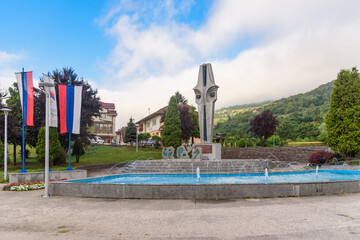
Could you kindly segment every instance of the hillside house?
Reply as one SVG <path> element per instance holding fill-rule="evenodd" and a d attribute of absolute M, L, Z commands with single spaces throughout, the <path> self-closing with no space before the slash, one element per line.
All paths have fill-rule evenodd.
<path fill-rule="evenodd" d="M 153 113 L 135 123 L 139 126 L 138 128 L 138 132 L 141 133 L 149 133 L 151 136 L 156 135 L 160 136 L 161 138 L 161 134 L 163 125 L 162 118 L 165 114 L 167 109 L 167 106 L 160 109 Z"/>
<path fill-rule="evenodd" d="M 105 143 L 111 143 L 116 140 L 115 139 L 116 135 L 115 131 L 115 127 L 117 112 L 116 112 L 114 103 L 110 103 L 100 102 L 101 104 L 100 116 L 94 118 L 94 124 L 90 132 L 95 135 L 99 136 L 104 139 Z"/>
<path fill-rule="evenodd" d="M 138 133 L 148 133 L 152 136 L 155 135 L 162 136 L 161 134 L 163 129 L 164 121 L 167 108 L 167 106 L 162 108 L 142 119 L 135 123 L 138 125 Z M 196 143 L 200 143 L 200 139 L 195 137 L 194 142 Z"/>

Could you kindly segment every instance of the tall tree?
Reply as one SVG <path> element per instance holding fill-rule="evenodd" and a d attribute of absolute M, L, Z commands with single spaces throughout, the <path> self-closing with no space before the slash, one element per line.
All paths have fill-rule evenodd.
<path fill-rule="evenodd" d="M 128 123 L 126 128 L 125 129 L 125 137 L 124 142 L 127 143 L 131 143 L 136 141 L 136 130 L 137 132 L 136 126 L 133 119 L 131 117 Z"/>
<path fill-rule="evenodd" d="M 170 146 L 174 147 L 175 149 L 181 145 L 181 126 L 180 113 L 178 109 L 178 106 L 177 101 L 175 96 L 171 96 L 166 113 L 165 118 L 164 124 L 164 128 L 162 134 L 162 144 L 167 147 Z"/>
<path fill-rule="evenodd" d="M 310 138 L 315 140 L 316 137 L 320 135 L 320 131 L 318 127 L 315 125 L 311 123 L 305 123 L 303 122 L 296 128 L 295 133 L 296 131 L 296 136 L 302 139 L 306 138 Z"/>
<path fill-rule="evenodd" d="M 89 144 L 89 140 L 88 140 L 90 136 L 89 127 L 93 125 L 93 116 L 99 116 L 99 112 L 101 107 L 100 99 L 97 95 L 97 90 L 93 89 L 89 83 L 82 78 L 78 76 L 72 67 L 66 67 L 60 70 L 56 69 L 51 74 L 54 79 L 55 86 L 56 90 L 57 100 L 59 99 L 58 90 L 58 84 L 70 85 L 70 77 L 71 79 L 71 85 L 78 86 L 83 86 L 82 93 L 81 115 L 80 124 L 80 134 L 72 134 L 72 140 L 77 140 L 79 137 L 82 143 Z M 59 134 L 60 142 L 62 147 L 65 152 L 68 151 L 69 144 L 68 139 L 68 134 Z M 41 115 L 45 117 L 45 94 L 41 91 L 40 96 L 43 107 L 39 110 Z M 59 108 L 58 106 L 58 118 L 60 117 Z"/>
<path fill-rule="evenodd" d="M 280 124 L 276 132 L 282 140 L 286 140 L 290 139 L 293 140 L 295 138 L 294 125 L 287 119 L 280 123 Z"/>
<path fill-rule="evenodd" d="M 195 107 L 193 106 L 191 106 L 191 110 L 190 114 L 192 125 L 193 123 L 193 128 L 191 133 L 192 143 L 194 143 L 194 138 L 200 138 L 200 136 L 199 121 L 198 116 L 195 111 Z"/>
<path fill-rule="evenodd" d="M 176 91 L 175 94 L 176 100 L 178 104 L 185 105 L 189 102 L 188 101 L 179 91 Z"/>
<path fill-rule="evenodd" d="M 188 105 L 179 105 L 180 116 L 181 124 L 181 138 L 186 142 L 189 140 L 195 127 L 192 121 L 190 113 L 190 106 Z"/>
<path fill-rule="evenodd" d="M 354 156 L 360 149 L 360 126 L 359 122 L 360 116 L 360 76 L 358 71 L 355 67 L 350 70 L 342 70 L 339 72 L 333 89 L 331 95 L 330 107 L 325 119 L 326 127 L 328 132 L 327 136 L 328 144 L 333 150 L 337 150 L 342 152 L 349 156 Z"/>
<path fill-rule="evenodd" d="M 9 88 L 9 99 L 6 101 L 8 108 L 12 109 L 8 116 L 8 141 L 13 144 L 13 164 L 16 165 L 16 149 L 18 145 L 21 145 L 22 141 L 22 116 L 20 98 L 18 90 L 17 83 L 15 82 L 12 87 Z"/>
<path fill-rule="evenodd" d="M 62 163 L 63 163 L 63 159 L 61 146 L 59 140 L 59 135 L 57 129 L 53 128 L 49 128 L 49 161 L 51 165 L 58 165 Z M 45 163 L 45 127 L 42 127 L 39 131 L 39 133 L 37 139 L 36 152 L 38 160 L 44 165 Z"/>
<path fill-rule="evenodd" d="M 270 110 L 266 110 L 261 113 L 261 114 L 254 117 L 250 122 L 251 126 L 250 131 L 254 132 L 259 138 L 261 143 L 261 146 L 265 146 L 266 139 L 267 139 L 275 133 L 277 125 L 278 125 L 278 120 L 275 118 Z"/>

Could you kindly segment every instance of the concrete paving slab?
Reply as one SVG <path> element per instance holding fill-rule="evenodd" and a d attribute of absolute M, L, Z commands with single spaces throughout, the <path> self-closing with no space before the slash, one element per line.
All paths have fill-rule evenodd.
<path fill-rule="evenodd" d="M 15 192 L 0 191 L 0 239 L 145 239 L 261 239 L 360 239 L 360 194 L 353 194 L 309 197 L 230 200 L 217 201 L 211 200 L 196 201 L 192 200 L 149 200 L 103 199 L 71 197 L 60 197 L 40 198 L 44 191 Z"/>

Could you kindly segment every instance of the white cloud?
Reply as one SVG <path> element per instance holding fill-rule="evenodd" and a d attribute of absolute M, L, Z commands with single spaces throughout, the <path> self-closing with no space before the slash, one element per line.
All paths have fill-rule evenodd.
<path fill-rule="evenodd" d="M 125 125 L 130 117 L 141 118 L 149 107 L 154 111 L 166 105 L 171 95 L 178 90 L 193 103 L 194 95 L 192 90 L 197 80 L 198 66 L 204 62 L 212 62 L 216 82 L 219 86 L 217 107 L 219 107 L 285 97 L 312 89 L 335 78 L 340 69 L 349 68 L 360 63 L 360 49 L 357 45 L 360 41 L 360 16 L 357 10 L 360 6 L 360 2 L 355 0 L 337 1 L 326 0 L 311 1 L 307 0 L 291 1 L 253 0 L 255 1 L 215 1 L 205 22 L 197 29 L 176 21 L 172 16 L 179 14 L 170 0 L 159 11 L 165 13 L 167 21 L 160 21 L 153 17 L 147 17 L 151 8 L 142 7 L 137 12 L 132 1 L 132 11 L 118 11 L 110 14 L 115 20 L 106 27 L 106 32 L 116 40 L 116 46 L 103 65 L 106 72 L 99 94 L 106 101 L 115 102 L 118 110 L 118 127 Z M 150 21 L 145 22 L 143 16 Z"/>
<path fill-rule="evenodd" d="M 0 90 L 6 90 L 12 85 L 15 80 L 15 76 L 14 74 L 16 71 L 15 63 L 24 57 L 23 56 L 22 54 L 9 53 L 4 51 L 0 51 Z"/>

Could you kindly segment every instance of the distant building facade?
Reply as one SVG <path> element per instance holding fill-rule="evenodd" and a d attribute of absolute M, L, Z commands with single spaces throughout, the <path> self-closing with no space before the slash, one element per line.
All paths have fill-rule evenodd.
<path fill-rule="evenodd" d="M 138 133 L 148 133 L 152 136 L 157 135 L 161 137 L 164 125 L 165 115 L 167 110 L 167 106 L 162 108 L 135 123 L 138 125 Z M 195 138 L 193 143 L 200 143 L 200 138 Z"/>
<path fill-rule="evenodd" d="M 114 103 L 110 103 L 100 102 L 101 104 L 100 116 L 94 118 L 94 124 L 90 132 L 95 135 L 99 136 L 104 139 L 105 143 L 111 143 L 116 140 L 114 139 L 116 138 L 115 127 L 117 113 L 115 109 L 115 105 Z"/>
<path fill-rule="evenodd" d="M 167 106 L 166 106 L 153 113 L 135 123 L 139 125 L 138 129 L 138 133 L 148 133 L 152 136 L 157 135 L 161 137 L 161 133 L 163 128 L 163 123 L 162 118 L 163 120 L 167 109 Z"/>

